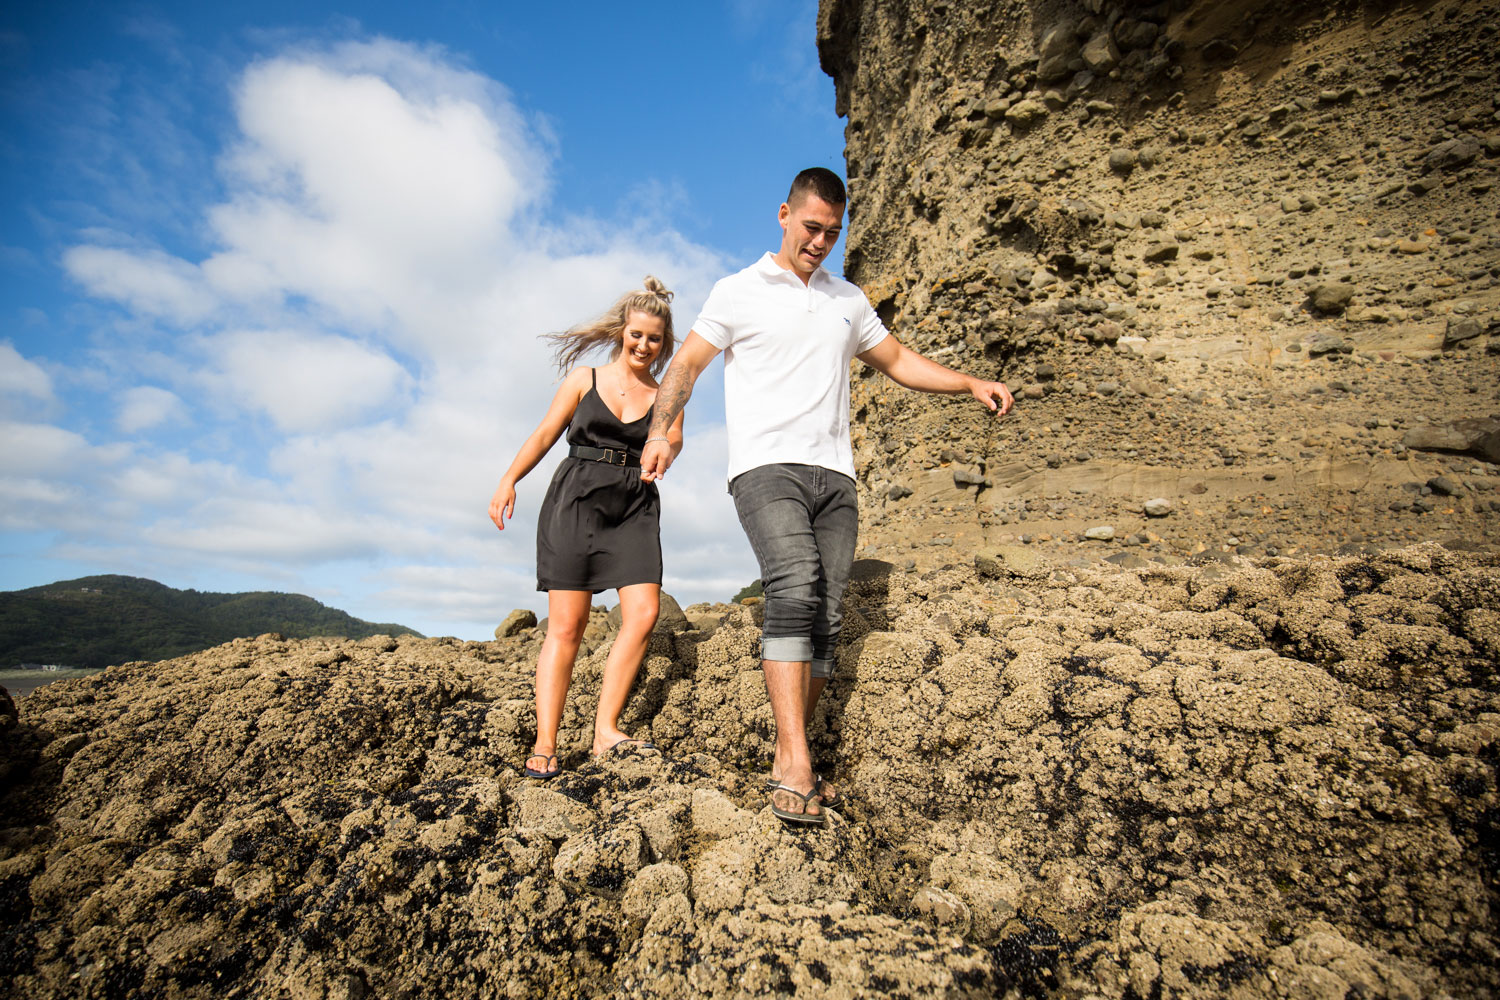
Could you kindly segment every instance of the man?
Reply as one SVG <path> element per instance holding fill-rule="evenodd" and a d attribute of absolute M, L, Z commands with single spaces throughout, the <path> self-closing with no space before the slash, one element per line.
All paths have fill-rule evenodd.
<path fill-rule="evenodd" d="M 838 803 L 836 792 L 813 773 L 804 729 L 832 672 L 843 594 L 854 556 L 858 517 L 849 429 L 849 363 L 855 356 L 905 387 L 933 393 L 970 394 L 992 411 L 1009 412 L 1014 400 L 1004 383 L 983 381 L 941 366 L 904 347 L 885 330 L 860 288 L 820 268 L 841 233 L 846 196 L 843 184 L 832 171 L 813 167 L 798 174 L 778 215 L 783 234 L 780 250 L 717 283 L 662 380 L 641 462 L 643 479 L 659 479 L 673 461 L 667 431 L 686 403 L 697 378 L 720 351 L 725 352 L 725 396 L 730 486 L 738 514 L 759 563 L 765 596 L 762 667 L 777 729 L 771 800 L 774 813 L 788 823 L 822 824 L 824 807 Z"/>

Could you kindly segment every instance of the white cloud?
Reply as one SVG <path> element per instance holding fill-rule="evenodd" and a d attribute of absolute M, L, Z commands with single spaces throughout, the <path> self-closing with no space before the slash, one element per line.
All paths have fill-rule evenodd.
<path fill-rule="evenodd" d="M 116 425 L 123 432 L 129 434 L 156 427 L 170 420 L 181 421 L 186 418 L 187 411 L 181 399 L 173 393 L 155 386 L 132 386 L 120 394 Z"/>
<path fill-rule="evenodd" d="M 291 432 L 315 431 L 346 425 L 390 404 L 408 385 L 406 371 L 384 352 L 339 336 L 281 330 L 227 332 L 204 339 L 201 351 L 210 361 L 202 377 L 214 388 L 248 408 L 268 415 L 278 428 Z"/>
<path fill-rule="evenodd" d="M 92 450 L 87 440 L 77 433 L 47 424 L 2 421 L 0 425 L 0 440 L 4 440 L 6 446 L 0 452 L 0 475 L 22 477 L 50 473 L 69 471 Z"/>
<path fill-rule="evenodd" d="M 88 531 L 114 523 L 101 521 L 101 514 L 111 505 L 110 497 L 92 497 L 88 484 L 102 472 L 116 469 L 133 456 L 129 444 L 92 445 L 83 435 L 49 424 L 0 420 L 0 496 L 0 526 L 10 531 Z"/>
<path fill-rule="evenodd" d="M 40 403 L 47 404 L 53 401 L 53 390 L 51 378 L 40 366 L 22 356 L 8 341 L 0 341 L 0 413 L 11 413 L 20 416 Z"/>
<path fill-rule="evenodd" d="M 61 481 L 0 474 L 0 529 L 25 532 L 51 529 L 56 525 L 45 516 L 46 512 L 74 506 L 81 498 L 81 491 L 69 484 Z"/>
<path fill-rule="evenodd" d="M 758 567 L 738 520 L 732 499 L 727 491 L 727 438 L 723 425 L 709 426 L 695 432 L 689 423 L 683 450 L 660 487 L 662 498 L 662 533 L 664 548 L 685 558 L 664 560 L 664 588 L 683 603 L 727 599 L 759 575 Z M 718 364 L 705 371 L 699 384 L 721 377 Z M 707 420 L 709 415 L 694 411 L 689 403 L 689 419 Z"/>
<path fill-rule="evenodd" d="M 393 526 L 385 519 L 352 510 L 321 509 L 296 502 L 226 496 L 210 498 L 190 510 L 187 517 L 162 518 L 141 531 L 141 540 L 148 545 L 188 552 L 198 557 L 226 556 L 257 562 L 305 566 L 325 561 L 376 558 L 386 549 L 385 538 Z"/>
<path fill-rule="evenodd" d="M 226 248 L 203 265 L 215 287 L 240 296 L 301 295 L 349 322 L 376 327 L 395 317 L 410 332 L 449 325 L 448 317 L 494 281 L 505 254 L 515 214 L 545 190 L 541 157 L 496 87 L 475 75 L 437 65 L 417 49 L 384 42 L 344 47 L 320 58 L 297 53 L 251 66 L 239 86 L 237 106 L 244 138 L 225 162 L 236 193 L 210 214 L 210 223 Z"/>
<path fill-rule="evenodd" d="M 216 305 L 216 297 L 204 286 L 200 270 L 185 261 L 157 251 L 139 252 L 94 245 L 72 247 L 64 253 L 63 262 L 67 271 L 93 295 L 120 301 L 140 313 L 181 323 L 195 323 L 207 318 Z"/>
<path fill-rule="evenodd" d="M 545 617 L 546 596 L 535 591 L 535 573 L 530 567 L 487 565 L 456 566 L 452 565 L 410 564 L 381 573 L 379 582 L 385 586 L 371 596 L 382 607 L 397 611 L 418 612 L 424 621 L 438 623 L 429 634 L 438 634 L 458 631 L 470 638 L 486 638 L 506 614 L 518 607 L 532 608 Z"/>
<path fill-rule="evenodd" d="M 137 510 L 168 508 L 179 511 L 186 511 L 210 498 L 229 493 L 238 495 L 272 493 L 269 483 L 251 481 L 231 465 L 211 460 L 196 461 L 181 453 L 166 452 L 140 457 L 129 465 L 101 476 L 100 489 L 112 498 Z"/>

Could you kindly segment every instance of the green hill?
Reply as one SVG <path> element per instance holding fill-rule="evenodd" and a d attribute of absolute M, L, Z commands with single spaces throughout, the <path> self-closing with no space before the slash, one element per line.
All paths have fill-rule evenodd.
<path fill-rule="evenodd" d="M 276 592 L 220 593 L 178 590 L 147 579 L 103 574 L 22 590 L 0 593 L 0 668 L 26 663 L 59 664 L 78 667 L 99 667 L 137 660 L 157 661 L 204 649 L 239 637 L 278 632 L 290 638 L 325 636 L 361 638 L 377 634 L 419 634 L 401 625 L 368 623 L 303 595 Z"/>

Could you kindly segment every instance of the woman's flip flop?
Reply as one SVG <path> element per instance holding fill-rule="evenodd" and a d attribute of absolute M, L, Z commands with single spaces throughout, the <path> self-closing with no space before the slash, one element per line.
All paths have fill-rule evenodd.
<path fill-rule="evenodd" d="M 527 757 L 523 769 L 524 776 L 531 778 L 545 780 L 558 776 L 561 772 L 557 756 L 537 753 Z M 535 769 L 529 766 L 529 761 L 535 759 L 543 759 L 543 769 Z"/>

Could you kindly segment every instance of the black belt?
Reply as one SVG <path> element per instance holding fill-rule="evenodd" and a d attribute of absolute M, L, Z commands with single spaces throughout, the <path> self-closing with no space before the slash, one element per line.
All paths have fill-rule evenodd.
<path fill-rule="evenodd" d="M 569 456 L 590 461 L 602 462 L 611 465 L 627 467 L 640 467 L 639 457 L 623 449 L 613 449 L 609 448 L 601 449 L 584 446 L 569 446 Z"/>

